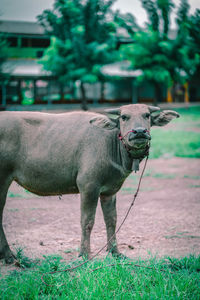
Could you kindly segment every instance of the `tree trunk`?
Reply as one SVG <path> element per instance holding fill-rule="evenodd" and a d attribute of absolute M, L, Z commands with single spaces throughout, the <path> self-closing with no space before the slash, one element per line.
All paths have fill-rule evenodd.
<path fill-rule="evenodd" d="M 62 83 L 60 83 L 60 101 L 63 102 L 64 100 L 64 87 Z"/>
<path fill-rule="evenodd" d="M 101 95 L 100 96 L 101 100 L 105 100 L 105 82 L 103 81 L 101 81 L 101 89 L 100 93 Z"/>
<path fill-rule="evenodd" d="M 162 90 L 160 84 L 157 82 L 154 83 L 155 89 L 155 94 L 154 103 L 155 107 L 158 103 L 162 102 Z"/>
<path fill-rule="evenodd" d="M 81 107 L 83 111 L 84 109 L 84 111 L 88 110 L 87 103 L 86 94 L 85 87 L 83 82 L 82 81 L 80 85 L 81 93 L 81 102 L 82 100 Z"/>

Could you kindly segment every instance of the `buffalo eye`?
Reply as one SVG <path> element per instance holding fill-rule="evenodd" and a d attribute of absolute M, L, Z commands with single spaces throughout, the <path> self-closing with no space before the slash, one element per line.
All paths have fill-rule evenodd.
<path fill-rule="evenodd" d="M 126 121 L 130 118 L 126 115 L 122 115 L 121 117 L 122 121 Z"/>
<path fill-rule="evenodd" d="M 150 117 L 150 113 L 146 113 L 145 115 L 144 113 L 144 118 L 149 119 Z"/>

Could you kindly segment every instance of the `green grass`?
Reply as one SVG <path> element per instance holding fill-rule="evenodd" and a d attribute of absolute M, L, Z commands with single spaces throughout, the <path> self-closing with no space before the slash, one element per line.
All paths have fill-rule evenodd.
<path fill-rule="evenodd" d="M 183 178 L 193 179 L 196 180 L 200 180 L 200 176 L 186 175 L 184 175 Z"/>
<path fill-rule="evenodd" d="M 150 177 L 164 179 L 173 179 L 177 177 L 177 174 L 168 174 L 162 173 L 150 172 L 146 172 L 148 173 L 144 174 L 144 177 Z"/>
<path fill-rule="evenodd" d="M 11 198 L 30 198 L 34 196 L 35 197 L 36 195 L 31 193 L 31 192 L 28 191 L 24 189 L 22 189 L 20 193 L 12 192 L 13 191 L 8 191 L 8 195 L 7 196 Z"/>
<path fill-rule="evenodd" d="M 200 106 L 192 106 L 194 107 L 185 108 L 173 109 L 176 111 L 181 115 L 181 119 L 180 117 L 179 122 L 185 122 L 185 120 L 199 121 L 200 119 Z"/>
<path fill-rule="evenodd" d="M 176 156 L 177 157 L 179 157 L 200 158 L 200 133 L 193 132 L 189 132 L 170 130 L 162 131 L 162 129 L 158 128 L 152 130 L 152 140 L 150 152 L 150 158 L 155 158 L 164 157 L 168 158 Z"/>
<path fill-rule="evenodd" d="M 185 299 L 200 299 L 200 292 L 199 288 L 200 278 L 200 257 L 191 256 L 178 259 L 173 258 L 141 260 L 134 261 L 126 260 L 115 260 L 109 257 L 103 260 L 96 260 L 85 265 L 72 272 L 62 272 L 54 274 L 48 274 L 48 272 L 62 270 L 72 266 L 63 263 L 61 257 L 55 256 L 48 256 L 38 264 L 33 265 L 30 269 L 26 268 L 18 271 L 13 271 L 4 277 L 0 276 L 0 298 L 9 300 L 26 299 L 30 300 L 35 299 L 78 299 L 82 300 L 105 299 Z M 42 282 L 41 278 L 43 273 L 47 273 L 43 277 L 46 283 Z M 110 263 L 113 267 L 107 267 Z M 77 261 L 72 264 L 77 265 Z"/>
<path fill-rule="evenodd" d="M 194 132 L 192 128 L 197 128 L 199 131 L 200 121 L 200 106 L 192 107 L 187 109 L 185 108 L 180 109 L 176 109 L 179 113 L 181 117 L 178 119 L 171 121 L 175 124 L 175 128 L 171 129 L 166 129 L 157 127 L 153 127 L 151 131 L 152 137 L 151 147 L 150 152 L 150 158 L 155 158 L 164 157 L 168 158 L 176 156 L 177 157 L 200 158 L 200 132 Z"/>

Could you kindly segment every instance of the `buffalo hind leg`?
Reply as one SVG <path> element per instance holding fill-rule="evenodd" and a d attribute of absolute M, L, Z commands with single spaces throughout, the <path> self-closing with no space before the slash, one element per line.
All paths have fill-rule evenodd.
<path fill-rule="evenodd" d="M 101 205 L 103 213 L 104 219 L 106 225 L 107 237 L 108 247 L 107 245 L 107 250 L 113 254 L 111 255 L 117 256 L 121 256 L 121 255 L 118 250 L 117 245 L 115 230 L 116 230 L 117 215 L 116 210 L 116 196 L 106 196 L 100 195 Z"/>
<path fill-rule="evenodd" d="M 81 193 L 81 228 L 82 232 L 81 239 L 81 245 L 80 252 L 79 256 L 84 256 L 82 257 L 89 258 L 90 256 L 90 237 L 92 229 L 94 224 L 95 218 L 96 209 L 98 200 L 98 193 L 95 191 L 91 191 L 89 192 L 85 192 Z"/>
<path fill-rule="evenodd" d="M 2 184 L 2 181 L 0 181 L 1 182 L 0 185 L 0 259 L 5 259 L 5 261 L 8 265 L 9 264 L 13 263 L 15 257 L 12 253 L 8 244 L 3 228 L 3 212 L 6 200 L 6 199 L 8 188 L 10 184 Z"/>

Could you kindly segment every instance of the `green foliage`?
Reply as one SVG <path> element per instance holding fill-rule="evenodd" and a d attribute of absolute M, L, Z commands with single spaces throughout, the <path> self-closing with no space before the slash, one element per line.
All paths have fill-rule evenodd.
<path fill-rule="evenodd" d="M 7 56 L 7 49 L 8 45 L 5 38 L 4 37 L 4 36 L 1 32 L 0 37 L 0 67 L 1 67 L 3 62 L 6 60 Z"/>
<path fill-rule="evenodd" d="M 200 53 L 200 21 L 200 9 L 196 9 L 194 15 L 190 16 L 189 19 L 189 29 L 190 37 L 192 38 L 193 44 L 195 47 L 196 52 Z"/>
<path fill-rule="evenodd" d="M 176 7 L 175 6 L 173 2 L 174 1 L 168 0 L 157 0 L 157 4 L 158 10 L 159 12 L 159 9 L 162 16 L 162 19 L 163 35 L 167 35 L 169 30 L 169 26 L 170 20 L 169 20 L 172 9 L 172 8 Z"/>
<path fill-rule="evenodd" d="M 127 58 L 131 61 L 131 65 L 133 69 L 142 69 L 143 71 L 142 75 L 138 79 L 139 83 L 145 79 L 151 81 L 168 83 L 169 86 L 171 82 L 171 76 L 170 71 L 168 67 L 172 63 L 170 59 L 170 53 L 173 53 L 173 45 L 168 41 L 164 41 L 159 37 L 159 33 L 154 31 L 149 30 L 148 32 L 143 31 L 139 32 L 134 35 L 134 43 L 128 46 L 124 46 L 124 51 Z M 168 55 L 165 54 L 168 53 Z"/>
<path fill-rule="evenodd" d="M 116 29 L 116 24 L 111 12 L 111 7 L 114 1 L 98 0 L 90 0 L 84 1 L 78 0 L 74 1 L 68 0 L 59 0 L 54 3 L 54 10 L 46 10 L 38 18 L 40 22 L 44 27 L 49 35 L 51 35 L 51 45 L 46 51 L 44 56 L 41 61 L 46 69 L 49 70 L 58 77 L 61 82 L 80 80 L 80 81 L 92 83 L 96 82 L 101 76 L 100 69 L 103 64 L 110 63 L 116 59 L 116 39 L 115 35 Z"/>
<path fill-rule="evenodd" d="M 72 272 L 63 272 L 52 274 L 47 274 L 51 271 L 60 271 L 72 266 L 62 262 L 60 257 L 50 256 L 44 259 L 40 265 L 35 265 L 34 269 L 26 269 L 23 271 L 14 271 L 4 277 L 1 276 L 0 286 L 1 300 L 36 299 L 93 299 L 199 299 L 199 285 L 200 275 L 199 271 L 200 261 L 200 256 L 191 256 L 178 259 L 172 258 L 167 258 L 158 260 L 154 258 L 148 260 L 122 261 L 112 259 L 108 257 L 103 260 L 95 260 L 83 266 Z M 41 278 L 43 273 L 47 273 L 43 278 L 46 284 L 43 283 Z"/>
<path fill-rule="evenodd" d="M 2 73 L 2 67 L 3 63 L 7 60 L 8 54 L 8 50 L 7 52 L 8 46 L 8 44 L 5 38 L 4 34 L 0 33 L 0 83 L 1 83 L 7 79 L 9 75 L 4 73 Z"/>
<path fill-rule="evenodd" d="M 188 14 L 189 6 L 186 0 L 182 0 L 179 7 L 176 20 L 177 20 L 178 29 L 176 37 L 170 38 L 168 34 L 170 29 L 170 18 L 172 10 L 175 5 L 171 0 L 150 0 L 152 1 L 141 0 L 143 8 L 147 11 L 148 19 L 146 30 L 140 30 L 133 35 L 133 44 L 121 48 L 124 58 L 130 60 L 132 69 L 140 69 L 143 71 L 141 76 L 136 79 L 138 83 L 147 80 L 155 84 L 156 96 L 158 99 L 159 95 L 158 84 L 164 84 L 169 87 L 175 82 L 178 82 L 182 84 L 189 80 L 194 73 L 199 62 L 199 49 L 193 47 L 193 43 L 198 44 L 199 46 L 200 27 L 196 25 L 200 20 L 200 15 L 197 11 L 195 16 L 189 18 Z M 194 29 L 193 40 L 191 39 L 193 27 Z"/>
<path fill-rule="evenodd" d="M 114 15 L 114 19 L 116 23 L 119 28 L 123 28 L 131 35 L 129 36 L 133 36 L 135 32 L 136 32 L 141 29 L 137 23 L 135 17 L 130 13 L 124 13 L 126 14 L 119 12 L 121 11 L 116 11 Z M 122 37 L 123 39 L 123 36 Z"/>
<path fill-rule="evenodd" d="M 142 5 L 144 9 L 145 9 L 148 16 L 149 21 L 148 26 L 150 26 L 153 31 L 158 31 L 162 32 L 162 35 L 167 35 L 169 30 L 169 20 L 172 8 L 174 8 L 174 3 L 170 0 L 155 0 L 157 1 L 149 0 L 141 0 Z"/>
<path fill-rule="evenodd" d="M 156 3 L 154 1 L 150 0 L 141 0 L 142 5 L 144 9 L 145 9 L 148 16 L 149 21 L 151 24 L 152 30 L 154 31 L 158 31 L 159 27 L 159 17 L 157 11 Z"/>
<path fill-rule="evenodd" d="M 103 75 L 100 71 L 101 67 L 105 64 L 111 63 L 117 59 L 117 53 L 116 49 L 117 39 L 116 32 L 117 24 L 115 20 L 114 14 L 111 9 L 114 0 L 88 0 L 84 1 L 80 0 L 55 0 L 54 6 L 52 10 L 45 10 L 38 18 L 40 23 L 51 37 L 51 42 L 50 46 L 45 52 L 41 62 L 46 70 L 51 71 L 53 75 L 57 77 L 61 84 L 68 82 L 80 81 L 80 85 L 82 97 L 82 108 L 87 110 L 86 99 L 86 93 L 84 83 L 94 83 L 102 79 Z"/>
<path fill-rule="evenodd" d="M 190 5 L 189 7 L 188 0 L 181 0 L 181 5 L 179 7 L 177 14 L 176 22 L 177 22 L 179 30 L 182 26 L 186 26 L 188 22 L 188 16 Z"/>
<path fill-rule="evenodd" d="M 190 16 L 188 19 L 188 30 L 191 44 L 190 51 L 192 57 L 195 57 L 197 66 L 194 76 L 199 77 L 200 75 L 200 9 L 196 9 L 194 15 Z"/>

